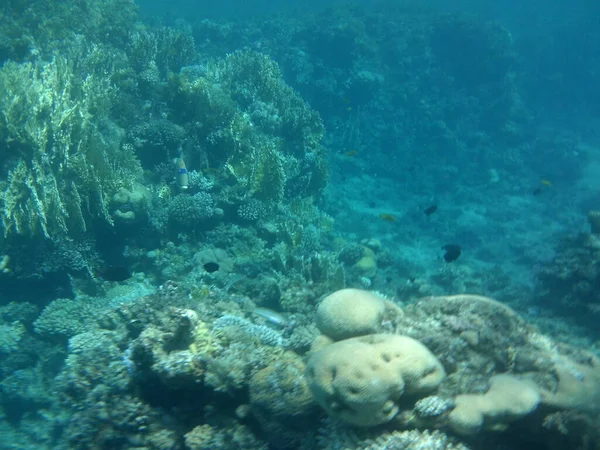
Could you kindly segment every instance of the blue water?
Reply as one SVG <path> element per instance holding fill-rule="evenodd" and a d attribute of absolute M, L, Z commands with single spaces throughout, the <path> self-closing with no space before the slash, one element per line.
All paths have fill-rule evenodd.
<path fill-rule="evenodd" d="M 7 0 L 0 5 L 0 219 L 0 449 L 518 449 L 596 449 L 600 441 L 600 4 L 593 1 L 406 1 L 226 0 L 221 2 L 100 0 L 38 2 Z"/>

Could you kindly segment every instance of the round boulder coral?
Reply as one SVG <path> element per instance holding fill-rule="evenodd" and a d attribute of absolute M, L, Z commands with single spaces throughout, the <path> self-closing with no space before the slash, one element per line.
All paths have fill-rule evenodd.
<path fill-rule="evenodd" d="M 414 396 L 424 395 L 436 389 L 445 377 L 445 372 L 437 358 L 421 343 L 409 337 L 396 335 L 374 334 L 336 342 L 313 354 L 307 364 L 306 375 L 309 387 L 316 401 L 332 416 L 358 426 L 373 426 L 385 423 L 392 419 L 400 409 L 400 401 L 403 394 Z"/>
<path fill-rule="evenodd" d="M 319 306 L 316 315 L 316 325 L 322 333 L 335 340 L 340 340 L 375 333 L 382 331 L 382 323 L 387 316 L 400 313 L 400 309 L 390 302 L 378 296 L 367 291 L 356 289 L 343 289 L 335 292 L 326 297 Z"/>

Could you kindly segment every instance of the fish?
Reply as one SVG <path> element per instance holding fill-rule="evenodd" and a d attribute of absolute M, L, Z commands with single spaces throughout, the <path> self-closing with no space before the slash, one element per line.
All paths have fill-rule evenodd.
<path fill-rule="evenodd" d="M 189 177 L 187 169 L 183 158 L 179 158 L 178 163 L 177 183 L 179 187 L 183 190 L 187 190 L 189 186 Z"/>
<path fill-rule="evenodd" d="M 253 313 L 261 317 L 270 323 L 282 327 L 287 327 L 289 324 L 288 320 L 281 314 L 273 310 L 266 308 L 262 307 L 258 307 L 253 310 Z"/>
<path fill-rule="evenodd" d="M 132 277 L 132 272 L 128 267 L 120 265 L 108 265 L 104 267 L 96 268 L 94 272 L 97 277 L 107 281 L 117 282 L 121 282 L 126 280 Z"/>
<path fill-rule="evenodd" d="M 443 256 L 444 261 L 448 263 L 450 263 L 457 260 L 460 256 L 462 252 L 462 250 L 460 246 L 455 244 L 447 244 L 442 247 L 442 248 L 445 252 Z"/>
<path fill-rule="evenodd" d="M 424 212 L 426 216 L 430 216 L 436 212 L 438 208 L 438 204 L 434 204 L 424 209 Z"/>
<path fill-rule="evenodd" d="M 389 222 L 395 222 L 397 221 L 397 217 L 393 214 L 389 213 L 383 213 L 378 216 L 383 220 Z"/>
<path fill-rule="evenodd" d="M 352 150 L 342 153 L 347 157 L 353 157 L 358 155 L 360 153 L 356 150 Z"/>
<path fill-rule="evenodd" d="M 203 264 L 203 268 L 209 273 L 213 273 L 219 270 L 220 266 L 218 263 L 214 262 L 207 262 Z"/>
<path fill-rule="evenodd" d="M 551 181 L 546 179 L 542 179 L 541 182 L 541 184 L 548 187 L 552 187 L 552 183 Z"/>

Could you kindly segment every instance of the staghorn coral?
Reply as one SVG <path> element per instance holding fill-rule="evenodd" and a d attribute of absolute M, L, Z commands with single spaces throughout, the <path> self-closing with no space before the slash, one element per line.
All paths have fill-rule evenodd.
<path fill-rule="evenodd" d="M 131 129 L 130 134 L 130 138 L 142 165 L 146 169 L 152 169 L 159 164 L 164 163 L 171 162 L 173 158 L 179 155 L 180 149 L 185 139 L 185 130 L 181 126 L 174 124 L 167 120 L 162 118 L 157 120 L 152 120 L 136 126 Z"/>
<path fill-rule="evenodd" d="M 392 449 L 415 450 L 468 450 L 468 447 L 459 443 L 455 444 L 448 436 L 438 430 L 430 431 L 409 430 L 407 431 L 397 431 L 390 433 L 386 433 L 374 439 L 366 441 L 364 446 L 358 447 L 362 450 L 377 450 Z"/>

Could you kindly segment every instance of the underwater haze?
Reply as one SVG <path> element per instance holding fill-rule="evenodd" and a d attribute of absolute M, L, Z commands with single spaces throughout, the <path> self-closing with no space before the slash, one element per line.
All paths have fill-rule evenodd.
<path fill-rule="evenodd" d="M 188 0 L 2 0 L 0 10 L 0 450 L 600 450 L 600 4 L 596 1 L 305 0 L 200 2 Z"/>

